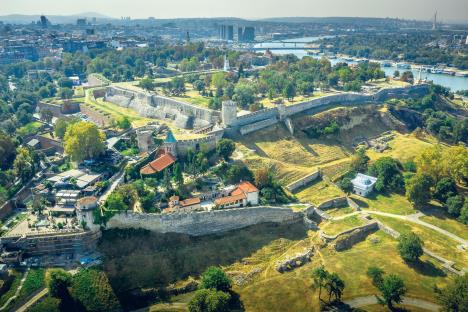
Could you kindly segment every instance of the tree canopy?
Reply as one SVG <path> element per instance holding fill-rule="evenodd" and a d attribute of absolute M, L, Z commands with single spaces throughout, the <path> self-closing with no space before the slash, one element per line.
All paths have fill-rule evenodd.
<path fill-rule="evenodd" d="M 104 141 L 105 137 L 104 133 L 100 131 L 96 125 L 92 123 L 82 121 L 68 126 L 64 138 L 64 148 L 66 153 L 71 156 L 72 160 L 79 162 L 81 162 L 86 159 L 92 159 L 102 154 L 105 150 L 105 146 Z"/>

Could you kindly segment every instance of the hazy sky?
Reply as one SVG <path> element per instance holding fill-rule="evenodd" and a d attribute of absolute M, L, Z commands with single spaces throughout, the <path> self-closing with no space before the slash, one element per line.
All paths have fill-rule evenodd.
<path fill-rule="evenodd" d="M 0 0 L 0 15 L 17 13 L 24 14 L 46 14 L 67 15 L 86 12 L 96 12 L 115 17 L 128 16 L 135 18 L 146 18 L 150 16 L 158 18 L 189 17 L 231 17 L 253 18 L 295 16 L 355 16 L 394 17 L 424 20 L 429 20 L 436 10 L 443 21 L 468 21 L 468 0 Z"/>

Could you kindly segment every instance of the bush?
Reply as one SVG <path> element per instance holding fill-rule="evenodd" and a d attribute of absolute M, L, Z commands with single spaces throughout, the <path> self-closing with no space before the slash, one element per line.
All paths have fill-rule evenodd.
<path fill-rule="evenodd" d="M 60 304 L 61 300 L 53 297 L 47 296 L 46 298 L 33 306 L 27 311 L 31 312 L 60 312 Z"/>
<path fill-rule="evenodd" d="M 49 290 L 49 294 L 53 297 L 59 298 L 63 298 L 68 292 L 67 288 L 71 283 L 71 275 L 63 269 L 52 269 L 47 272 L 47 286 Z"/>
<path fill-rule="evenodd" d="M 448 198 L 446 204 L 447 211 L 451 216 L 455 217 L 459 217 L 463 206 L 464 204 L 464 200 L 462 196 L 458 195 L 456 195 Z"/>
<path fill-rule="evenodd" d="M 232 288 L 231 281 L 223 270 L 217 267 L 210 267 L 202 274 L 201 287 L 207 289 L 214 289 L 220 291 L 228 291 Z"/>
<path fill-rule="evenodd" d="M 441 179 L 441 180 L 437 182 L 434 193 L 434 198 L 444 203 L 446 202 L 448 198 L 457 195 L 456 183 L 454 179 L 451 177 L 446 177 Z"/>
<path fill-rule="evenodd" d="M 212 289 L 201 289 L 196 292 L 195 295 L 189 303 L 188 306 L 190 312 L 223 312 L 228 311 L 228 305 L 230 298 L 229 294 L 221 291 L 217 291 Z"/>

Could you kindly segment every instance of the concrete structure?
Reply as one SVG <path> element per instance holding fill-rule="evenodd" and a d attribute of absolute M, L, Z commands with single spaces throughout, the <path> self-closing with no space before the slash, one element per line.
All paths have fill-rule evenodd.
<path fill-rule="evenodd" d="M 356 176 L 351 182 L 353 185 L 353 190 L 355 194 L 365 197 L 370 193 L 373 191 L 377 178 L 359 173 Z"/>
<path fill-rule="evenodd" d="M 98 207 L 98 202 L 96 197 L 92 196 L 88 197 L 84 197 L 78 200 L 76 204 L 76 215 L 80 226 L 82 222 L 87 226 L 85 227 L 94 230 L 100 229 L 98 225 L 94 224 L 94 212 Z"/>
<path fill-rule="evenodd" d="M 200 198 L 197 197 L 184 200 L 180 200 L 179 196 L 178 196 L 173 195 L 169 200 L 169 209 L 164 210 L 166 213 L 171 212 L 190 212 L 198 210 L 202 209 L 201 208 L 201 202 Z"/>
<path fill-rule="evenodd" d="M 222 112 L 221 110 L 222 122 L 223 126 L 228 127 L 232 125 L 236 122 L 237 118 L 237 106 L 236 102 L 230 100 L 228 101 L 223 101 L 222 104 Z"/>

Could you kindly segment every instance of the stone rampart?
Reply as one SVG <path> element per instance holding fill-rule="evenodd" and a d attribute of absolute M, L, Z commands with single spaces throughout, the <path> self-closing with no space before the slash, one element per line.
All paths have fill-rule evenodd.
<path fill-rule="evenodd" d="M 318 209 L 326 209 L 343 207 L 348 205 L 348 202 L 346 197 L 338 197 L 326 201 L 322 203 L 318 206 Z"/>
<path fill-rule="evenodd" d="M 320 169 L 309 174 L 304 177 L 297 180 L 287 185 L 286 188 L 288 191 L 293 192 L 298 189 L 308 184 L 321 176 L 321 174 Z"/>
<path fill-rule="evenodd" d="M 295 212 L 289 208 L 273 207 L 251 207 L 232 209 L 217 210 L 204 212 L 161 214 L 157 214 L 135 213 L 131 212 L 118 214 L 111 218 L 107 224 L 107 228 L 141 228 L 156 232 L 165 233 L 175 232 L 197 236 L 223 232 L 231 230 L 238 229 L 257 224 L 270 222 L 279 223 L 284 223 L 301 221 L 303 216 L 300 212 Z"/>
<path fill-rule="evenodd" d="M 240 116 L 239 115 L 233 123 L 232 122 L 232 127 L 241 127 L 247 125 L 267 119 L 280 117 L 279 116 L 278 109 L 276 108 L 266 108 L 268 109 L 263 109 L 252 113 Z"/>
<path fill-rule="evenodd" d="M 239 132 L 243 135 L 262 129 L 277 123 L 278 121 L 276 117 L 272 117 L 274 118 L 271 118 L 260 121 L 243 126 L 239 129 Z"/>
<path fill-rule="evenodd" d="M 203 147 L 210 151 L 215 149 L 218 142 L 223 136 L 224 131 L 220 130 L 222 131 L 217 131 L 210 134 L 204 137 L 188 140 L 177 140 L 177 151 L 178 155 L 182 155 L 182 156 L 187 154 L 188 150 L 198 151 Z"/>

